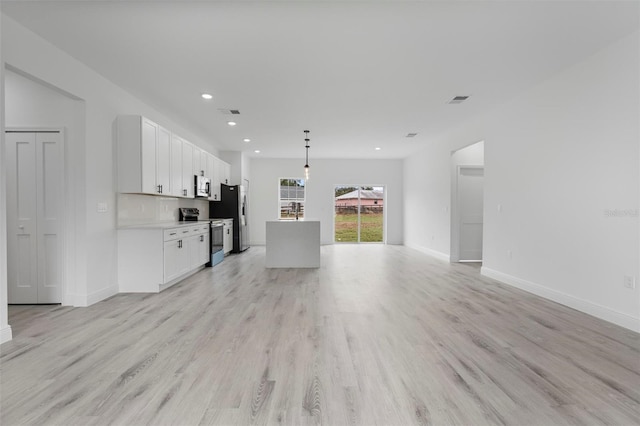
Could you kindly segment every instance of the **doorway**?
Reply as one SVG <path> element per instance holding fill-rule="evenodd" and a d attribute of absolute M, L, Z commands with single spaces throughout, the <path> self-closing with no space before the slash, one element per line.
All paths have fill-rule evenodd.
<path fill-rule="evenodd" d="M 453 152 L 451 159 L 451 235 L 450 262 L 482 262 L 483 256 L 482 248 L 483 244 L 484 178 L 484 141 L 480 141 Z"/>
<path fill-rule="evenodd" d="M 7 159 L 7 288 L 9 304 L 49 304 L 62 302 L 63 242 L 64 158 L 63 134 L 62 130 L 7 130 L 5 135 Z"/>
<path fill-rule="evenodd" d="M 385 191 L 384 186 L 366 185 L 336 185 L 334 189 L 334 242 L 339 243 L 384 243 L 384 223 L 385 213 L 384 209 Z"/>
<path fill-rule="evenodd" d="M 459 262 L 481 262 L 483 257 L 482 255 L 483 237 L 483 196 L 484 168 L 481 166 L 458 166 L 457 192 L 458 194 L 457 200 L 459 216 Z"/>

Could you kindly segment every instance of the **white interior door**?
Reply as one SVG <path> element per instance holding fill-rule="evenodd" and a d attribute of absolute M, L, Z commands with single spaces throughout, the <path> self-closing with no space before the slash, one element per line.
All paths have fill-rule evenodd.
<path fill-rule="evenodd" d="M 481 167 L 468 167 L 460 166 L 458 176 L 458 200 L 460 223 L 460 261 L 482 261 L 483 230 L 483 191 L 484 169 Z"/>
<path fill-rule="evenodd" d="M 7 225 L 8 243 L 7 259 L 8 303 L 37 303 L 37 260 L 38 252 L 37 248 L 36 185 L 35 160 L 36 156 L 36 138 L 35 133 L 6 133 L 7 169 Z"/>
<path fill-rule="evenodd" d="M 63 250 L 61 229 L 63 221 L 61 216 L 63 195 L 62 191 L 63 173 L 62 136 L 59 132 L 28 133 L 24 132 L 7 132 L 7 196 L 8 254 L 8 303 L 62 303 L 62 254 Z"/>

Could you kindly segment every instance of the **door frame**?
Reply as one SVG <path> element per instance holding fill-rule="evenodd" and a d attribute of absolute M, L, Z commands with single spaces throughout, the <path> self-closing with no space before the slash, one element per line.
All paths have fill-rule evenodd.
<path fill-rule="evenodd" d="M 66 133 L 64 127 L 5 127 L 3 137 L 6 143 L 5 135 L 8 133 L 60 133 L 61 149 L 60 155 L 62 172 L 60 178 L 60 197 L 62 201 L 60 209 L 60 223 L 61 249 L 59 265 L 60 269 L 60 295 L 60 305 L 72 305 L 67 294 L 67 288 L 66 284 L 70 269 L 68 250 L 68 231 L 67 216 L 65 212 L 64 206 L 67 200 L 67 182 L 68 176 L 66 140 Z M 7 229 L 7 239 L 9 236 L 9 229 Z M 7 210 L 9 207 L 7 198 L 7 200 Z M 9 248 L 7 246 L 7 258 Z M 7 282 L 7 293 L 9 284 Z"/>
<path fill-rule="evenodd" d="M 459 189 L 460 173 L 462 169 L 482 169 L 484 172 L 485 166 L 483 165 L 457 165 L 456 169 L 454 185 L 454 197 L 452 198 L 451 215 L 451 247 L 450 262 L 460 262 L 460 245 L 461 241 L 460 224 L 461 215 L 460 206 L 460 193 Z M 484 234 L 484 218 L 483 220 L 483 236 Z M 484 196 L 483 198 L 483 211 L 484 209 Z"/>

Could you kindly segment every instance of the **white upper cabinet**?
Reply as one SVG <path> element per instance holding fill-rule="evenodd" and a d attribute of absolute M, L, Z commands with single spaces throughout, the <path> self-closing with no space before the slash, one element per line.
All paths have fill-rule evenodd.
<path fill-rule="evenodd" d="M 213 170 L 212 169 L 211 195 L 210 200 L 216 201 L 220 201 L 220 185 L 223 184 L 230 185 L 230 165 L 222 160 L 216 157 L 212 156 L 212 160 Z"/>
<path fill-rule="evenodd" d="M 212 190 L 211 191 L 211 195 L 210 199 L 214 201 L 220 201 L 220 186 L 221 182 L 220 180 L 221 160 L 214 156 L 212 161 L 213 167 L 213 173 L 211 186 Z"/>
<path fill-rule="evenodd" d="M 194 176 L 196 175 L 200 176 L 204 176 L 204 169 L 206 162 L 206 157 L 202 154 L 207 154 L 199 148 L 194 145 L 193 154 L 193 172 Z"/>
<path fill-rule="evenodd" d="M 221 161 L 221 175 L 220 180 L 222 184 L 230 185 L 231 183 L 231 173 L 230 164 L 227 163 L 223 161 Z"/>
<path fill-rule="evenodd" d="M 123 145 L 131 146 L 133 151 L 139 143 L 140 149 L 140 162 L 141 166 L 140 189 L 138 189 L 138 179 L 132 179 L 132 181 L 122 182 L 128 188 L 130 184 L 132 188 L 131 192 L 160 193 L 159 187 L 156 187 L 156 159 L 158 132 L 158 125 L 141 117 L 140 124 L 142 127 L 141 138 L 139 142 L 136 141 L 138 131 L 137 126 L 131 134 L 125 135 L 120 139 L 125 143 L 119 144 L 118 153 L 122 152 L 125 148 Z M 137 119 L 135 123 L 131 123 L 134 128 L 138 123 Z M 119 167 L 124 162 L 118 161 Z M 131 165 L 135 168 L 137 161 Z M 122 170 L 125 172 L 130 172 L 130 170 Z M 124 190 L 123 192 L 129 192 Z"/>
<path fill-rule="evenodd" d="M 160 126 L 158 126 L 158 136 L 156 158 L 156 182 L 160 187 L 160 193 L 163 194 L 172 195 L 171 180 L 171 133 L 167 130 Z"/>
<path fill-rule="evenodd" d="M 209 153 L 205 151 L 202 151 L 201 158 L 201 167 L 204 173 L 204 176 L 212 180 L 212 178 L 213 156 Z"/>
<path fill-rule="evenodd" d="M 194 177 L 195 175 L 193 169 L 194 146 L 187 141 L 183 141 L 182 158 L 182 163 L 183 167 L 182 172 L 182 186 L 183 196 L 190 198 L 194 198 L 194 188 L 195 182 Z"/>
<path fill-rule="evenodd" d="M 209 200 L 219 200 L 220 195 L 219 192 L 219 185 L 216 185 L 216 169 L 215 165 L 216 157 L 208 153 L 207 154 L 206 162 L 207 160 L 207 166 L 206 170 L 207 172 L 206 176 L 210 179 L 211 183 Z"/>
<path fill-rule="evenodd" d="M 170 195 L 177 197 L 182 197 L 186 196 L 183 190 L 182 179 L 183 179 L 182 170 L 182 150 L 183 140 L 176 135 L 172 134 L 171 139 L 170 156 L 171 154 L 171 165 L 170 176 L 171 180 L 170 185 L 171 191 Z"/>
<path fill-rule="evenodd" d="M 168 196 L 194 198 L 195 175 L 207 176 L 211 181 L 211 200 L 220 200 L 220 183 L 230 183 L 230 165 L 174 134 L 145 117 L 132 115 L 118 116 L 116 123 L 118 186 L 118 192 L 127 193 L 159 194 Z"/>
<path fill-rule="evenodd" d="M 170 194 L 170 133 L 152 121 L 140 116 L 119 116 L 117 120 L 117 151 L 118 185 L 119 192 L 127 193 Z"/>

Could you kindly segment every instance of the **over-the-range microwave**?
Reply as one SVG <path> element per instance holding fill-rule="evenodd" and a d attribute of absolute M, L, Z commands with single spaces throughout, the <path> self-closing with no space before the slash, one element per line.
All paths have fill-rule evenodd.
<path fill-rule="evenodd" d="M 203 176 L 195 175 L 195 197 L 210 197 L 210 179 Z"/>

